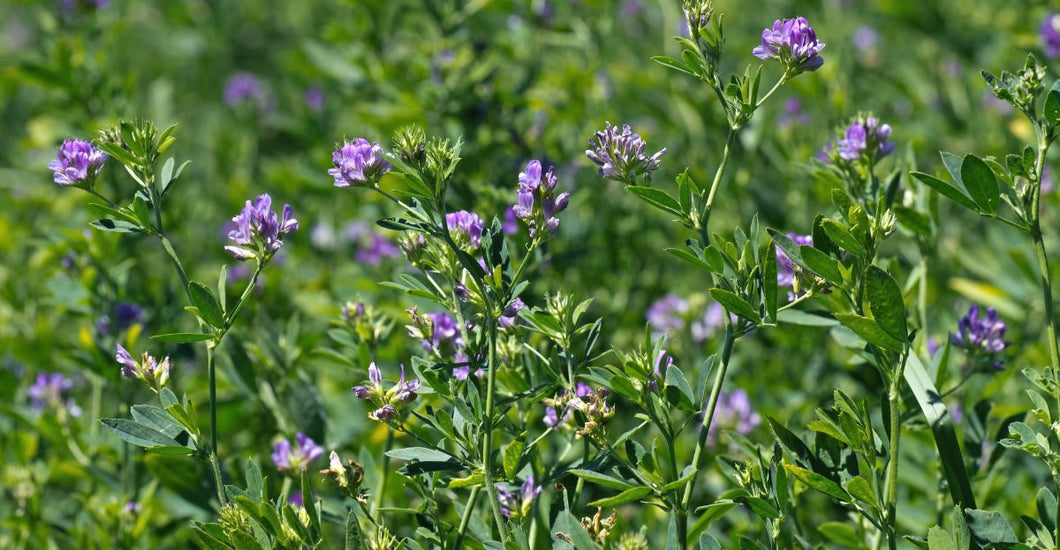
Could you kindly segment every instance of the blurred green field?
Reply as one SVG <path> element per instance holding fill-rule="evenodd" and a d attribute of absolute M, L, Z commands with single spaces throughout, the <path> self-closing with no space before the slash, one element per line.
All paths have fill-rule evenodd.
<path fill-rule="evenodd" d="M 179 139 L 167 154 L 192 160 L 166 209 L 170 234 L 193 280 L 213 281 L 226 262 L 224 225 L 248 198 L 268 191 L 277 203 L 291 203 L 301 225 L 267 273 L 220 366 L 219 450 L 233 473 L 244 458 L 258 456 L 276 489 L 283 478 L 266 464 L 277 434 L 310 433 L 327 447 L 356 458 L 376 480 L 387 434 L 348 389 L 365 379 L 365 356 L 344 365 L 318 350 L 335 346 L 327 334 L 347 301 L 364 301 L 393 318 L 397 326 L 377 357 L 393 369 L 421 347 L 403 328 L 411 298 L 379 284 L 411 269 L 376 239 L 396 242 L 397 234 L 372 223 L 394 211 L 372 194 L 337 191 L 327 173 L 335 145 L 358 136 L 387 144 L 396 129 L 415 122 L 434 135 L 463 140 L 459 174 L 449 195 L 453 206 L 500 218 L 515 198 L 516 176 L 532 157 L 552 165 L 572 200 L 525 301 L 541 305 L 548 290 L 594 299 L 589 315 L 602 318 L 604 347 L 630 348 L 643 340 L 648 307 L 671 292 L 689 301 L 688 318 L 666 345 L 679 364 L 693 370 L 717 349 L 717 335 L 698 343 L 689 326 L 708 309 L 708 280 L 662 251 L 695 236 L 600 176 L 584 154 L 588 137 L 609 122 L 631 124 L 654 149 L 668 148 L 654 182 L 666 190 L 684 169 L 697 181 L 711 180 L 725 140 L 725 120 L 710 89 L 651 61 L 650 56 L 680 54 L 672 37 L 685 31 L 679 3 L 630 0 L 362 0 L 301 2 L 177 0 L 166 2 L 111 1 L 98 9 L 83 1 L 0 0 L 0 164 L 0 340 L 0 548 L 187 548 L 195 545 L 189 521 L 212 521 L 212 481 L 204 466 L 189 459 L 142 455 L 133 473 L 121 468 L 123 445 L 96 422 L 151 397 L 146 390 L 123 383 L 112 357 L 115 342 L 170 355 L 179 384 L 204 416 L 207 396 L 201 348 L 150 343 L 149 334 L 195 331 L 170 266 L 155 239 L 89 231 L 91 196 L 55 185 L 46 166 L 65 137 L 91 138 L 120 119 L 142 118 L 177 127 Z M 805 15 L 826 45 L 824 66 L 787 84 L 740 136 L 712 226 L 724 233 L 758 215 L 763 226 L 806 233 L 818 211 L 830 208 L 830 185 L 813 176 L 812 158 L 851 116 L 870 110 L 893 127 L 894 154 L 883 163 L 883 171 L 940 171 L 939 150 L 1001 156 L 1031 139 L 1032 127 L 987 92 L 978 71 L 1015 70 L 1032 51 L 1057 75 L 1060 62 L 1042 56 L 1037 29 L 1052 6 L 1046 1 L 888 0 L 718 0 L 727 39 L 723 73 L 743 71 L 762 30 L 776 18 Z M 1018 370 L 1048 363 L 1032 248 L 1014 232 L 940 201 L 939 240 L 923 251 L 903 228 L 885 251 L 906 274 L 929 262 L 927 335 L 943 342 L 972 302 L 996 308 L 1008 326 L 1004 371 L 972 379 L 951 403 L 966 411 L 957 434 L 996 433 L 1004 418 L 1027 409 Z M 836 388 L 876 403 L 885 391 L 875 371 L 856 362 L 820 328 L 789 326 L 741 339 L 726 387 L 746 389 L 755 412 L 803 429 Z M 935 501 L 940 476 L 930 432 L 914 428 L 903 439 L 900 527 L 921 538 L 951 504 Z M 1034 512 L 1033 496 L 1049 473 L 1023 455 L 1006 453 L 1007 467 L 975 478 L 979 505 L 1014 519 Z M 33 411 L 26 391 L 44 371 L 62 371 L 75 382 L 69 394 L 83 413 Z M 652 548 L 663 547 L 665 518 L 652 507 L 623 507 L 613 539 L 646 525 Z M 754 516 L 738 508 L 710 528 L 727 549 L 763 530 Z M 98 189 L 109 196 L 131 196 L 136 186 L 113 162 L 103 170 Z M 843 521 L 843 509 L 816 494 L 799 522 Z M 1043 198 L 1046 243 L 1056 247 L 1059 200 L 1054 192 Z M 397 507 L 420 502 L 393 470 L 385 497 Z M 396 535 L 415 538 L 416 518 L 396 513 L 388 523 Z M 141 508 L 133 514 L 122 510 L 130 496 L 121 476 L 132 476 Z M 142 306 L 140 323 L 122 323 L 121 304 Z M 730 485 L 713 466 L 707 476 L 710 491 L 720 493 Z M 970 413 L 980 400 L 993 403 L 983 425 Z M 772 435 L 763 424 L 747 437 L 770 446 Z M 231 79 L 241 76 L 249 91 L 237 99 Z M 766 63 L 763 80 L 775 81 L 781 69 Z M 808 535 L 824 548 L 835 543 Z"/>

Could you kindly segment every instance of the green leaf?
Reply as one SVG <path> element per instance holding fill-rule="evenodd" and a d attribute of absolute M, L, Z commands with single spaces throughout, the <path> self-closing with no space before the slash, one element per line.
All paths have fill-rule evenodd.
<path fill-rule="evenodd" d="M 756 325 L 761 324 L 761 318 L 752 306 L 746 301 L 732 292 L 718 288 L 714 288 L 709 291 L 712 298 L 723 306 L 728 311 L 743 317 L 751 321 Z"/>
<path fill-rule="evenodd" d="M 849 547 L 858 548 L 862 547 L 864 542 L 852 526 L 844 523 L 834 522 L 825 522 L 818 526 L 818 531 L 823 535 L 832 541 L 838 544 Z"/>
<path fill-rule="evenodd" d="M 513 480 L 518 471 L 518 467 L 525 447 L 525 443 L 520 437 L 510 442 L 504 449 L 503 454 L 503 468 L 506 475 L 509 480 Z"/>
<path fill-rule="evenodd" d="M 666 494 L 675 490 L 682 488 L 694 478 L 696 474 L 695 470 L 689 466 L 685 468 L 685 472 L 682 477 L 663 486 L 660 491 L 662 494 Z"/>
<path fill-rule="evenodd" d="M 761 498 L 752 496 L 742 496 L 733 499 L 743 504 L 756 515 L 762 518 L 769 519 L 775 519 L 780 517 L 780 513 L 773 505 Z"/>
<path fill-rule="evenodd" d="M 437 450 L 424 447 L 409 447 L 407 448 L 392 450 L 385 453 L 390 457 L 408 461 L 417 460 L 425 462 L 441 462 L 453 460 L 452 456 L 446 453 Z"/>
<path fill-rule="evenodd" d="M 724 263 L 712 264 L 697 256 L 690 251 L 684 249 L 672 248 L 666 248 L 665 251 L 676 257 L 681 259 L 693 265 L 701 268 L 713 273 L 722 273 L 724 270 Z"/>
<path fill-rule="evenodd" d="M 208 288 L 204 284 L 193 281 L 188 284 L 189 293 L 192 304 L 198 311 L 198 316 L 209 325 L 218 328 L 223 328 L 225 324 L 224 314 L 220 306 Z"/>
<path fill-rule="evenodd" d="M 134 420 L 139 424 L 151 427 L 156 429 L 164 435 L 170 438 L 175 438 L 185 430 L 178 422 L 179 421 L 162 409 L 148 405 L 139 404 L 132 406 L 131 411 Z"/>
<path fill-rule="evenodd" d="M 675 199 L 660 189 L 644 186 L 634 186 L 632 185 L 625 188 L 649 204 L 659 209 L 683 218 L 686 214 L 682 211 L 680 203 Z"/>
<path fill-rule="evenodd" d="M 841 323 L 849 328 L 857 335 L 869 343 L 877 346 L 883 349 L 897 353 L 901 352 L 903 348 L 903 341 L 897 339 L 881 328 L 879 324 L 875 321 L 852 313 L 838 313 L 834 315 Z"/>
<path fill-rule="evenodd" d="M 920 236 L 929 237 L 931 234 L 931 225 L 930 218 L 926 215 L 916 210 L 901 206 L 894 206 L 892 209 L 900 225 L 904 227 L 908 230 Z"/>
<path fill-rule="evenodd" d="M 316 504 L 311 490 L 308 471 L 304 469 L 301 473 L 301 489 L 303 501 L 303 505 L 309 517 L 310 522 L 311 534 L 316 535 L 320 535 L 320 519 L 316 509 Z"/>
<path fill-rule="evenodd" d="M 925 173 L 914 171 L 911 175 L 941 194 L 963 206 L 969 209 L 977 211 L 977 205 L 969 195 L 964 190 L 949 184 L 940 179 Z"/>
<path fill-rule="evenodd" d="M 851 498 L 841 486 L 835 482 L 821 475 L 806 469 L 796 466 L 788 464 L 784 464 L 784 468 L 792 475 L 811 488 L 825 494 L 842 501 L 849 501 Z"/>
<path fill-rule="evenodd" d="M 1044 105 L 1043 113 L 1046 120 L 1049 125 L 1054 127 L 1060 124 L 1060 91 L 1054 88 L 1048 92 Z"/>
<path fill-rule="evenodd" d="M 948 411 L 943 402 L 929 375 L 916 355 L 909 353 L 904 370 L 904 378 L 912 391 L 931 429 L 951 495 L 955 503 L 962 507 L 976 508 L 974 496 L 963 459 L 963 455 L 955 435 Z"/>
<path fill-rule="evenodd" d="M 365 550 L 365 542 L 363 533 L 359 525 L 355 507 L 350 507 L 347 516 L 345 526 L 345 550 Z"/>
<path fill-rule="evenodd" d="M 803 262 L 811 271 L 820 276 L 833 285 L 840 286 L 844 284 L 844 280 L 838 263 L 833 259 L 823 252 L 812 246 L 801 245 L 800 252 Z"/>
<path fill-rule="evenodd" d="M 665 384 L 668 389 L 672 388 L 676 389 L 683 398 L 682 404 L 686 406 L 682 407 L 691 411 L 696 409 L 696 400 L 692 389 L 682 371 L 675 365 L 672 364 L 667 367 L 665 375 Z"/>
<path fill-rule="evenodd" d="M 852 496 L 858 500 L 876 509 L 879 509 L 879 504 L 875 493 L 871 485 L 868 480 L 861 476 L 855 476 L 846 482 L 844 486 L 845 490 Z"/>
<path fill-rule="evenodd" d="M 138 225 L 125 221 L 108 219 L 104 218 L 90 222 L 89 225 L 99 230 L 108 232 L 127 233 L 134 233 L 141 232 L 142 228 Z"/>
<path fill-rule="evenodd" d="M 929 528 L 927 540 L 929 550 L 957 550 L 952 535 L 944 529 L 938 526 Z"/>
<path fill-rule="evenodd" d="M 472 487 L 484 483 L 484 474 L 480 473 L 476 473 L 463 478 L 455 478 L 450 481 L 447 488 L 454 489 Z"/>
<path fill-rule="evenodd" d="M 576 469 L 568 470 L 568 473 L 594 484 L 623 491 L 633 488 L 633 486 L 619 479 L 592 470 Z"/>
<path fill-rule="evenodd" d="M 213 339 L 213 335 L 204 333 L 167 333 L 169 334 L 153 335 L 152 334 L 151 339 L 163 343 L 186 343 L 207 341 Z"/>
<path fill-rule="evenodd" d="M 697 76 L 694 72 L 687 67 L 684 63 L 673 58 L 665 56 L 654 56 L 649 59 L 661 65 L 692 76 Z"/>
<path fill-rule="evenodd" d="M 147 447 L 145 450 L 150 453 L 162 455 L 181 456 L 189 456 L 195 454 L 195 450 L 185 446 L 175 445 L 161 445 L 157 446 Z"/>
<path fill-rule="evenodd" d="M 965 516 L 968 528 L 975 539 L 982 543 L 999 544 L 1014 544 L 1019 542 L 1010 524 L 1000 513 L 969 508 L 965 510 Z"/>
<path fill-rule="evenodd" d="M 766 317 L 771 322 L 776 322 L 778 313 L 778 296 L 777 273 L 776 247 L 770 238 L 766 244 L 762 260 L 763 274 L 762 272 L 763 285 L 762 289 L 766 311 Z"/>
<path fill-rule="evenodd" d="M 638 500 L 646 496 L 652 492 L 651 487 L 639 486 L 626 490 L 619 494 L 608 498 L 602 499 L 589 503 L 589 506 L 600 507 L 600 508 L 613 507 Z"/>
<path fill-rule="evenodd" d="M 961 167 L 961 179 L 966 189 L 981 211 L 991 214 L 996 212 L 999 201 L 999 189 L 997 180 L 995 175 L 986 162 L 974 155 L 969 154 L 964 157 Z"/>
<path fill-rule="evenodd" d="M 896 281 L 886 272 L 875 266 L 870 266 L 867 274 L 866 287 L 866 298 L 867 312 L 873 319 L 887 334 L 900 341 L 905 342 L 907 334 L 906 314 L 903 295 Z"/>
<path fill-rule="evenodd" d="M 821 315 L 814 314 L 795 309 L 786 309 L 778 312 L 777 318 L 778 322 L 804 326 L 832 327 L 840 324 L 835 318 Z"/>
<path fill-rule="evenodd" d="M 722 546 L 715 537 L 707 533 L 702 533 L 699 540 L 700 550 L 722 550 Z"/>
<path fill-rule="evenodd" d="M 115 418 L 106 418 L 99 420 L 121 439 L 134 445 L 142 447 L 169 446 L 180 446 L 178 442 L 156 429 L 127 419 Z"/>

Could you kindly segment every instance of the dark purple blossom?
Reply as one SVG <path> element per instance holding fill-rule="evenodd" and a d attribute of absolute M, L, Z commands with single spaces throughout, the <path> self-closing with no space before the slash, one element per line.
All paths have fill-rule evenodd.
<path fill-rule="evenodd" d="M 722 392 L 718 400 L 714 417 L 708 432 L 708 443 L 712 444 L 716 443 L 718 434 L 720 429 L 730 429 L 744 435 L 749 433 L 761 423 L 760 415 L 753 410 L 746 392 L 742 389 L 737 388 L 730 392 Z"/>
<path fill-rule="evenodd" d="M 1060 12 L 1054 12 L 1047 15 L 1042 22 L 1040 29 L 1040 38 L 1044 52 L 1047 57 L 1054 58 L 1060 57 Z"/>
<path fill-rule="evenodd" d="M 498 319 L 499 326 L 503 328 L 510 328 L 515 326 L 518 317 L 518 313 L 526 306 L 520 298 L 516 297 L 514 301 L 509 306 Z"/>
<path fill-rule="evenodd" d="M 386 160 L 384 152 L 378 143 L 371 142 L 362 138 L 358 138 L 351 142 L 347 141 L 333 153 L 333 161 L 334 167 L 327 172 L 333 176 L 335 187 L 366 186 L 376 183 L 381 176 L 392 169 L 392 165 Z"/>
<path fill-rule="evenodd" d="M 31 404 L 31 408 L 39 413 L 50 407 L 60 411 L 65 411 L 75 417 L 81 414 L 81 408 L 67 395 L 73 386 L 73 381 L 62 374 L 57 372 L 44 372 L 37 375 L 35 382 L 27 391 Z"/>
<path fill-rule="evenodd" d="M 520 488 L 518 493 L 514 493 L 506 486 L 502 484 L 497 484 L 497 497 L 501 507 L 501 513 L 508 518 L 518 518 L 527 516 L 530 512 L 533 501 L 542 493 L 543 488 L 535 483 L 532 475 L 528 475 L 526 479 Z"/>
<path fill-rule="evenodd" d="M 116 346 L 116 354 L 115 359 L 121 366 L 121 375 L 127 378 L 132 378 L 136 376 L 136 372 L 138 367 L 136 362 L 128 351 L 119 343 Z"/>
<path fill-rule="evenodd" d="M 252 202 L 248 200 L 240 214 L 233 218 L 234 227 L 227 236 L 236 246 L 226 246 L 225 250 L 232 254 L 237 260 L 257 259 L 263 261 L 268 259 L 283 246 L 282 236 L 299 228 L 298 220 L 293 218 L 292 210 L 289 204 L 285 204 L 282 210 L 282 218 L 271 210 L 271 197 L 267 194 L 261 194 Z"/>
<path fill-rule="evenodd" d="M 112 327 L 120 332 L 125 330 L 134 324 L 143 324 L 143 312 L 141 307 L 135 304 L 120 302 L 115 304 L 112 309 L 113 315 L 104 315 L 97 319 L 96 327 L 100 334 L 110 334 Z"/>
<path fill-rule="evenodd" d="M 954 346 L 962 348 L 974 355 L 993 355 L 1002 352 L 1010 344 L 1003 339 L 1007 326 L 1001 321 L 997 312 L 994 308 L 986 308 L 985 315 L 981 315 L 980 306 L 972 304 L 967 314 L 958 320 L 958 331 L 951 334 L 951 342 Z M 993 365 L 995 369 L 1001 369 L 1001 361 L 995 361 Z"/>
<path fill-rule="evenodd" d="M 623 124 L 621 129 L 606 122 L 604 130 L 596 132 L 588 141 L 590 148 L 585 151 L 588 158 L 598 165 L 599 174 L 605 178 L 634 185 L 640 176 L 650 179 L 653 172 L 658 168 L 661 158 L 666 152 L 666 147 L 648 157 L 644 151 L 646 144 L 640 136 L 632 131 L 628 124 Z"/>
<path fill-rule="evenodd" d="M 425 350 L 431 351 L 435 351 L 442 354 L 454 353 L 463 347 L 463 342 L 459 325 L 456 320 L 452 316 L 445 312 L 433 312 L 428 314 L 433 327 L 433 332 L 430 340 L 424 340 L 421 342 Z"/>
<path fill-rule="evenodd" d="M 48 168 L 54 172 L 53 177 L 54 182 L 61 186 L 71 186 L 89 189 L 93 186 L 108 156 L 87 140 L 68 139 L 61 144 L 57 152 L 57 158 L 48 164 Z"/>
<path fill-rule="evenodd" d="M 307 470 L 309 465 L 323 455 L 324 449 L 302 432 L 296 434 L 296 447 L 292 446 L 291 442 L 285 439 L 280 440 L 275 443 L 271 459 L 278 470 L 291 472 L 297 470 L 303 471 Z"/>
<path fill-rule="evenodd" d="M 504 219 L 502 223 L 502 231 L 506 234 L 512 235 L 518 232 L 519 225 L 518 224 L 518 219 L 515 215 L 514 211 L 512 207 L 508 207 L 505 211 L 504 215 Z"/>
<path fill-rule="evenodd" d="M 531 237 L 536 237 L 550 234 L 558 228 L 559 220 L 556 216 L 568 206 L 569 193 L 565 192 L 555 195 L 557 180 L 554 174 L 554 167 L 550 167 L 547 172 L 543 172 L 540 161 L 532 160 L 527 165 L 525 171 L 519 174 L 519 187 L 516 205 L 512 207 L 515 216 L 527 223 Z M 543 233 L 539 231 L 543 227 Z"/>
<path fill-rule="evenodd" d="M 673 334 L 683 329 L 686 323 L 685 317 L 689 308 L 688 301 L 674 294 L 669 293 L 651 304 L 646 313 L 647 321 L 657 334 Z"/>
<path fill-rule="evenodd" d="M 674 364 L 674 360 L 672 356 L 667 353 L 666 350 L 660 350 L 654 361 L 653 370 L 648 377 L 647 384 L 650 390 L 654 392 L 658 390 L 659 382 L 664 380 L 668 368 Z"/>
<path fill-rule="evenodd" d="M 787 72 L 794 74 L 805 71 L 815 71 L 823 65 L 823 60 L 818 54 L 825 47 L 824 43 L 819 42 L 814 31 L 803 16 L 792 19 L 779 19 L 774 22 L 773 26 L 762 31 L 761 44 L 753 49 L 753 55 L 764 60 L 777 59 L 784 65 Z"/>
<path fill-rule="evenodd" d="M 116 346 L 115 360 L 121 367 L 121 373 L 124 377 L 138 379 L 149 385 L 153 390 L 158 391 L 166 385 L 170 376 L 170 357 L 165 357 L 160 361 L 146 352 L 142 354 L 140 361 L 136 361 L 126 349 L 119 342 Z"/>
<path fill-rule="evenodd" d="M 453 237 L 459 244 L 477 249 L 480 245 L 484 227 L 484 223 L 476 213 L 462 210 L 446 214 L 446 223 L 449 230 L 457 232 Z"/>

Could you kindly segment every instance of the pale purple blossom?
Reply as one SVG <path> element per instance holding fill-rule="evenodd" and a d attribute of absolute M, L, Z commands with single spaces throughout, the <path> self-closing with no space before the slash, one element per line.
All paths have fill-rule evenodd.
<path fill-rule="evenodd" d="M 630 184 L 635 184 L 640 176 L 649 179 L 660 163 L 661 158 L 666 152 L 666 147 L 649 156 L 644 151 L 646 144 L 639 134 L 634 133 L 628 124 L 623 124 L 620 129 L 606 121 L 604 130 L 596 132 L 588 141 L 590 148 L 585 151 L 587 157 L 598 166 L 599 174 L 605 178 Z"/>
<path fill-rule="evenodd" d="M 656 334 L 668 334 L 672 335 L 684 328 L 686 323 L 685 318 L 689 309 L 689 304 L 686 300 L 673 293 L 669 293 L 651 304 L 646 313 L 647 320 Z"/>
<path fill-rule="evenodd" d="M 776 247 L 777 263 L 777 285 L 781 287 L 793 287 L 796 275 L 795 267 L 790 257 L 778 246 Z M 790 232 L 785 235 L 791 239 L 798 245 L 813 246 L 813 241 L 812 236 L 804 235 L 800 235 Z"/>
<path fill-rule="evenodd" d="M 525 306 L 524 302 L 519 298 L 517 296 L 513 301 L 498 319 L 498 325 L 503 328 L 512 328 L 516 323 L 518 319 L 518 314 Z"/>
<path fill-rule="evenodd" d="M 386 421 L 396 416 L 400 408 L 416 399 L 417 393 L 421 386 L 421 382 L 417 379 L 406 380 L 405 367 L 401 364 L 401 372 L 399 380 L 388 389 L 384 387 L 382 373 L 373 361 L 368 367 L 369 379 L 366 383 L 353 387 L 352 390 L 358 398 L 366 401 L 376 408 L 368 415 L 370 419 L 378 421 Z"/>
<path fill-rule="evenodd" d="M 277 469 L 284 471 L 307 470 L 310 464 L 319 458 L 324 454 L 324 449 L 302 432 L 297 432 L 296 437 L 296 446 L 292 446 L 291 442 L 285 439 L 280 440 L 275 443 L 271 458 Z"/>
<path fill-rule="evenodd" d="M 718 329 L 724 327 L 725 319 L 725 311 L 721 304 L 716 302 L 712 302 L 707 307 L 703 316 L 699 319 L 693 321 L 691 325 L 691 330 L 693 341 L 697 343 L 701 343 L 714 335 Z"/>
<path fill-rule="evenodd" d="M 844 137 L 838 140 L 835 145 L 839 157 L 846 161 L 853 161 L 865 155 L 875 159 L 886 157 L 894 150 L 895 144 L 889 141 L 892 128 L 887 124 L 882 124 L 873 116 L 858 116 L 845 130 Z"/>
<path fill-rule="evenodd" d="M 533 502 L 542 492 L 543 488 L 535 483 L 532 475 L 529 474 L 517 493 L 512 492 L 508 487 L 502 484 L 496 484 L 498 502 L 501 504 L 501 513 L 508 518 L 515 518 L 524 517 L 529 513 Z"/>
<path fill-rule="evenodd" d="M 764 60 L 777 59 L 785 66 L 786 70 L 796 74 L 803 71 L 815 71 L 823 65 L 823 60 L 819 54 L 826 44 L 818 41 L 815 31 L 811 28 L 805 18 L 798 17 L 793 19 L 779 19 L 774 22 L 773 26 L 762 31 L 761 44 L 753 49 L 753 55 Z"/>
<path fill-rule="evenodd" d="M 1054 12 L 1048 14 L 1044 19 L 1040 27 L 1040 38 L 1044 52 L 1047 57 L 1054 58 L 1060 57 L 1060 12 Z"/>
<path fill-rule="evenodd" d="M 249 103 L 262 111 L 269 110 L 271 101 L 267 92 L 261 81 L 256 75 L 244 71 L 233 75 L 226 81 L 224 92 L 224 102 L 231 107 L 235 107 L 245 103 Z"/>
<path fill-rule="evenodd" d="M 300 227 L 298 222 L 294 217 L 289 203 L 284 205 L 281 217 L 271 210 L 271 197 L 267 194 L 261 194 L 252 202 L 248 200 L 240 214 L 233 218 L 234 226 L 227 236 L 234 244 L 224 248 L 238 260 L 257 259 L 261 261 L 268 259 L 283 246 L 282 236 L 292 232 Z"/>
<path fill-rule="evenodd" d="M 48 169 L 53 171 L 53 181 L 60 186 L 70 186 L 86 188 L 92 188 L 106 161 L 109 157 L 89 141 L 74 139 L 68 139 L 61 144 L 57 152 L 57 158 L 48 164 Z"/>
<path fill-rule="evenodd" d="M 762 422 L 759 414 L 753 410 L 747 393 L 742 388 L 736 388 L 730 392 L 722 392 L 716 406 L 714 418 L 708 432 L 708 442 L 712 445 L 717 442 L 717 437 L 721 429 L 730 429 L 742 435 L 747 435 Z"/>
<path fill-rule="evenodd" d="M 861 51 L 869 50 L 874 47 L 878 39 L 878 32 L 872 27 L 867 25 L 863 25 L 854 30 L 853 41 L 855 48 Z"/>
<path fill-rule="evenodd" d="M 121 365 L 121 375 L 127 378 L 134 378 L 138 367 L 136 362 L 128 351 L 119 342 L 116 346 L 116 352 L 115 359 L 118 364 Z"/>
<path fill-rule="evenodd" d="M 68 394 L 73 386 L 73 381 L 58 372 L 42 372 L 37 375 L 35 382 L 27 391 L 32 409 L 37 412 L 41 412 L 46 408 L 50 407 L 60 411 L 64 410 L 74 416 L 80 416 L 82 410 Z"/>
<path fill-rule="evenodd" d="M 369 238 L 369 242 L 367 246 L 362 246 L 358 248 L 354 255 L 355 260 L 359 263 L 373 265 L 377 265 L 387 258 L 394 258 L 399 257 L 401 253 L 397 246 L 381 234 L 377 233 L 372 233 Z"/>
<path fill-rule="evenodd" d="M 464 244 L 477 249 L 480 245 L 484 227 L 484 223 L 476 213 L 462 210 L 446 214 L 446 223 L 449 230 L 457 232 L 454 238 L 458 243 Z"/>
<path fill-rule="evenodd" d="M 557 180 L 554 174 L 554 167 L 550 167 L 547 172 L 543 172 L 541 163 L 537 160 L 531 160 L 527 165 L 525 171 L 520 173 L 518 178 L 519 186 L 516 205 L 512 207 L 516 217 L 527 223 L 531 237 L 537 237 L 541 234 L 546 235 L 553 233 L 558 227 L 560 221 L 556 216 L 568 207 L 569 193 L 565 192 L 555 195 Z M 543 229 L 543 234 L 538 230 Z"/>
<path fill-rule="evenodd" d="M 329 175 L 333 176 L 335 187 L 365 186 L 376 183 L 381 176 L 392 169 L 392 165 L 385 159 L 385 154 L 378 143 L 370 142 L 363 138 L 358 138 L 351 142 L 347 141 L 333 153 L 333 160 L 334 168 L 328 170 Z"/>

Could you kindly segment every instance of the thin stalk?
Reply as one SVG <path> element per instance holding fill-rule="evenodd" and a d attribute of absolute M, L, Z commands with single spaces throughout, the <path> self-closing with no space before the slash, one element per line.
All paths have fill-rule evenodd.
<path fill-rule="evenodd" d="M 888 462 L 885 485 L 886 491 L 887 537 L 889 550 L 896 550 L 898 541 L 897 528 L 897 478 L 899 458 L 900 422 L 900 394 L 901 366 L 895 376 L 889 392 L 889 408 L 890 440 Z"/>
<path fill-rule="evenodd" d="M 99 193 L 93 189 L 84 189 L 89 193 L 106 202 L 109 207 L 113 208 L 117 208 L 118 205 L 112 201 L 108 198 Z"/>
<path fill-rule="evenodd" d="M 738 129 L 730 127 L 722 155 L 720 163 L 716 172 L 703 209 L 699 223 L 700 239 L 704 245 L 709 244 L 709 220 L 723 175 L 728 163 L 732 148 Z"/>
<path fill-rule="evenodd" d="M 764 104 L 773 94 L 776 91 L 788 80 L 789 76 L 786 71 L 782 76 L 767 93 L 758 100 L 755 105 L 756 110 Z"/>
<path fill-rule="evenodd" d="M 496 386 L 496 372 L 497 368 L 496 349 L 497 329 L 495 316 L 491 314 L 488 320 L 489 326 L 488 344 L 489 348 L 487 384 L 487 393 L 482 450 L 484 469 L 484 480 L 494 521 L 499 531 L 502 543 L 507 543 L 508 538 L 497 495 L 497 491 L 493 478 L 493 421 Z"/>
<path fill-rule="evenodd" d="M 210 423 L 211 431 L 210 435 L 211 441 L 209 452 L 209 459 L 214 472 L 216 486 L 220 505 L 224 505 L 226 501 L 224 494 L 223 482 L 217 448 L 217 410 L 216 387 L 216 368 L 214 358 L 214 350 L 215 346 L 212 342 L 207 348 L 207 365 L 209 381 Z"/>
<path fill-rule="evenodd" d="M 373 502 L 371 510 L 371 515 L 377 516 L 377 520 L 382 519 L 379 517 L 379 511 L 386 491 L 390 461 L 389 451 L 392 449 L 394 437 L 393 430 L 388 427 L 386 444 L 385 445 L 383 462 L 381 470 L 382 473 L 376 493 L 376 497 Z"/>
<path fill-rule="evenodd" d="M 692 478 L 685 487 L 678 511 L 678 535 L 680 543 L 680 548 L 687 548 L 687 512 L 698 476 L 702 466 L 703 454 L 711 424 L 713 420 L 732 350 L 736 337 L 731 323 L 726 323 L 726 329 L 724 342 L 718 369 L 709 398 L 702 428 L 694 452 L 691 464 L 693 471 Z"/>
<path fill-rule="evenodd" d="M 463 513 L 461 519 L 454 544 L 452 547 L 455 550 L 462 548 L 461 544 L 476 502 L 481 486 L 475 486 L 472 489 Z"/>
<path fill-rule="evenodd" d="M 181 280 L 184 291 L 190 303 L 191 301 L 191 297 L 189 288 L 189 280 L 184 268 L 172 244 L 168 238 L 164 233 L 159 232 L 158 237 L 161 241 L 164 249 L 174 265 Z"/>

